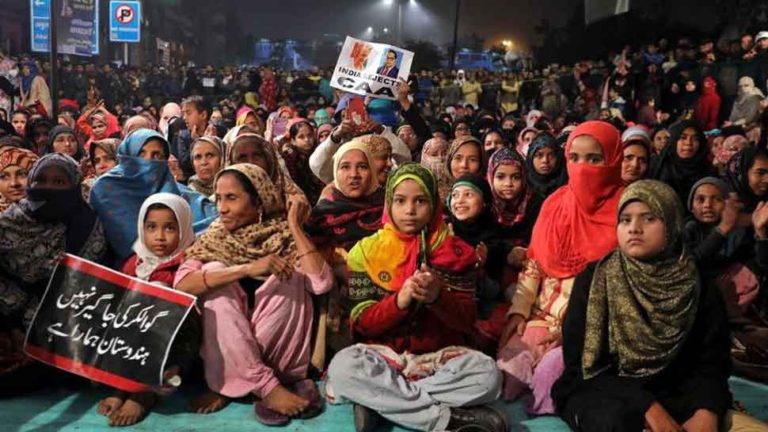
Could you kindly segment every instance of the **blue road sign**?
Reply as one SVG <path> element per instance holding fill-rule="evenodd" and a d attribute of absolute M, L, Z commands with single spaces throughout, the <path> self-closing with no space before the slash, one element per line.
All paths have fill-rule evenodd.
<path fill-rule="evenodd" d="M 50 52 L 49 44 L 50 22 L 50 0 L 30 0 L 30 9 L 31 15 L 30 20 L 31 50 L 34 52 Z M 95 1 L 93 41 L 92 48 L 92 55 L 99 55 L 99 2 Z"/>
<path fill-rule="evenodd" d="M 110 41 L 115 42 L 136 43 L 140 42 L 141 36 L 141 4 L 137 1 L 114 1 L 110 1 Z"/>

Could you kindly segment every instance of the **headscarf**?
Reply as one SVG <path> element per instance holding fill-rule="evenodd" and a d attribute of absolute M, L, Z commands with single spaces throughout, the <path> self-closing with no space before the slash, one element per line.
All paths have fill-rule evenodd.
<path fill-rule="evenodd" d="M 83 146 L 74 130 L 68 126 L 64 125 L 57 125 L 50 130 L 48 135 L 49 137 L 47 146 L 45 150 L 45 154 L 54 153 L 54 142 L 57 136 L 63 134 L 71 134 L 74 138 L 77 144 L 77 149 L 73 159 L 80 161 L 85 154 Z"/>
<path fill-rule="evenodd" d="M 309 220 L 305 228 L 307 232 L 312 238 L 315 245 L 321 247 L 329 243 L 336 244 L 348 249 L 361 239 L 374 233 L 382 227 L 382 216 L 384 204 L 384 189 L 379 186 L 377 179 L 377 173 L 373 162 L 373 158 L 366 144 L 357 139 L 348 142 L 340 147 L 335 154 L 333 159 L 334 171 L 334 181 L 327 193 L 325 192 L 317 204 L 312 210 Z M 371 170 L 371 187 L 359 198 L 353 199 L 346 196 L 339 186 L 337 176 L 338 167 L 343 155 L 352 150 L 359 150 L 365 155 Z"/>
<path fill-rule="evenodd" d="M 330 117 L 327 111 L 323 108 L 320 108 L 315 111 L 314 120 L 319 129 L 320 127 L 328 124 L 329 126 L 330 118 Z"/>
<path fill-rule="evenodd" d="M 765 196 L 760 197 L 756 195 L 749 184 L 748 170 L 754 165 L 755 160 L 758 155 L 765 155 L 765 152 L 753 147 L 748 147 L 738 152 L 731 158 L 726 167 L 725 178 L 731 188 L 738 196 L 744 205 L 743 211 L 748 212 L 754 211 L 759 202 L 765 200 Z"/>
<path fill-rule="evenodd" d="M 189 149 L 189 154 L 192 155 L 195 146 L 200 143 L 206 143 L 211 145 L 218 151 L 220 159 L 220 170 L 228 164 L 227 158 L 229 153 L 226 150 L 226 145 L 223 140 L 217 137 L 204 136 L 194 140 Z M 214 181 L 204 182 L 196 174 L 188 179 L 188 186 L 192 189 L 206 196 L 211 196 L 214 192 Z"/>
<path fill-rule="evenodd" d="M 533 132 L 534 134 L 534 140 L 537 134 L 539 134 L 539 130 L 531 126 L 525 128 L 519 133 L 517 137 L 516 148 L 517 152 L 524 158 L 529 154 L 530 149 L 533 139 L 529 144 L 525 145 L 523 141 L 525 134 Z"/>
<path fill-rule="evenodd" d="M 332 125 L 328 123 L 324 123 L 324 124 L 319 125 L 315 133 L 316 135 L 316 139 L 319 143 L 320 136 L 322 133 L 327 131 L 330 132 L 334 129 Z"/>
<path fill-rule="evenodd" d="M 223 175 L 229 172 L 236 172 L 246 177 L 257 192 L 261 206 L 261 218 L 259 222 L 241 227 L 233 232 L 228 231 L 220 219 L 216 219 L 211 225 L 186 252 L 186 258 L 206 262 L 220 262 L 228 266 L 246 264 L 270 255 L 277 255 L 294 265 L 298 264 L 297 249 L 288 225 L 284 196 L 285 192 L 270 180 L 269 174 L 255 164 L 236 164 L 223 169 L 216 177 L 216 182 Z"/>
<path fill-rule="evenodd" d="M 731 190 L 727 183 L 721 179 L 713 176 L 708 176 L 697 181 L 692 187 L 689 193 L 687 203 L 687 207 L 689 211 L 693 211 L 693 202 L 695 193 L 698 188 L 703 185 L 708 184 L 715 186 L 720 192 L 723 197 L 726 198 L 728 197 Z"/>
<path fill-rule="evenodd" d="M 385 225 L 374 234 L 359 241 L 348 254 L 347 263 L 350 273 L 365 273 L 376 285 L 387 291 L 396 292 L 401 288 L 406 279 L 412 275 L 422 263 L 451 274 L 452 278 L 449 282 L 451 288 L 469 290 L 476 281 L 474 277 L 474 269 L 477 259 L 473 248 L 451 233 L 444 221 L 442 207 L 437 191 L 437 183 L 433 175 L 423 167 L 414 163 L 405 163 L 396 169 L 389 177 L 386 185 L 385 208 L 382 220 Z M 417 183 L 427 195 L 431 209 L 431 220 L 419 234 L 408 234 L 401 232 L 390 217 L 395 188 L 407 179 Z"/>
<path fill-rule="evenodd" d="M 421 153 L 420 164 L 432 172 L 438 182 L 439 196 L 445 199 L 451 191 L 452 181 L 451 177 L 447 169 L 445 160 L 446 156 L 432 156 L 432 154 L 441 154 L 445 155 L 449 146 L 448 141 L 442 138 L 431 138 L 425 142 Z"/>
<path fill-rule="evenodd" d="M 145 200 L 139 212 L 137 223 L 138 238 L 132 247 L 138 258 L 136 275 L 139 279 L 148 280 L 152 273 L 161 265 L 174 259 L 194 242 L 195 237 L 192 225 L 192 211 L 187 202 L 180 196 L 169 193 L 158 193 L 152 195 Z M 166 257 L 158 257 L 146 246 L 144 236 L 144 223 L 150 206 L 160 204 L 171 210 L 175 215 L 179 230 L 179 243 L 175 250 Z"/>
<path fill-rule="evenodd" d="M 48 280 L 61 254 L 67 252 L 92 261 L 99 261 L 106 252 L 106 244 L 101 226 L 95 214 L 83 199 L 80 190 L 80 177 L 77 161 L 66 155 L 53 153 L 41 157 L 32 168 L 28 177 L 29 184 L 33 185 L 41 173 L 49 167 L 57 167 L 65 173 L 73 187 L 65 190 L 41 189 L 28 188 L 26 198 L 0 215 L 0 270 L 14 279 L 26 283 L 35 283 Z M 43 294 L 25 290 L 23 295 Z M 6 297 L 3 302 L 11 301 Z"/>
<path fill-rule="evenodd" d="M 101 219 L 108 239 L 118 259 L 125 259 L 131 254 L 133 245 L 138 236 L 136 229 L 138 213 L 144 201 L 150 196 L 159 192 L 167 192 L 182 196 L 189 204 L 193 213 L 193 226 L 196 233 L 202 231 L 218 216 L 215 205 L 204 196 L 175 181 L 167 161 L 159 160 L 146 161 L 139 156 L 142 148 L 151 139 L 158 139 L 164 144 L 166 153 L 170 154 L 167 141 L 158 131 L 147 129 L 138 129 L 126 137 L 118 148 L 118 165 L 97 179 L 90 194 L 90 203 Z"/>
<path fill-rule="evenodd" d="M 28 150 L 16 147 L 2 147 L 0 150 L 0 173 L 2 173 L 6 168 L 18 166 L 28 172 L 38 158 L 36 154 Z M 4 212 L 13 204 L 0 195 L 0 212 Z"/>
<path fill-rule="evenodd" d="M 34 219 L 49 223 L 61 223 L 67 226 L 66 243 L 66 251 L 70 253 L 77 253 L 81 249 L 97 222 L 96 215 L 84 201 L 80 189 L 81 177 L 78 164 L 74 159 L 67 155 L 56 153 L 50 153 L 39 159 L 34 165 L 28 176 L 27 197 L 20 202 L 20 206 L 25 213 Z M 56 167 L 65 172 L 72 186 L 65 190 L 43 189 L 32 188 L 31 186 L 42 172 L 49 167 Z"/>
<path fill-rule="evenodd" d="M 224 136 L 223 140 L 227 148 L 231 150 L 234 142 L 239 135 L 241 131 L 247 125 L 239 125 L 241 126 L 236 126 L 230 129 Z"/>
<path fill-rule="evenodd" d="M 29 60 L 22 63 L 22 66 L 27 66 L 30 70 L 30 74 L 27 76 L 21 76 L 21 86 L 25 94 L 29 94 L 30 90 L 31 90 L 32 82 L 37 75 L 38 77 L 38 69 L 36 63 L 33 61 Z"/>
<path fill-rule="evenodd" d="M 480 161 L 480 167 L 478 173 L 479 174 L 486 172 L 487 162 L 487 156 L 482 143 L 476 138 L 470 135 L 456 138 L 452 141 L 447 154 L 445 162 L 446 169 L 452 180 L 456 180 L 451 170 L 451 160 L 461 147 L 468 144 L 473 144 L 478 148 Z"/>
<path fill-rule="evenodd" d="M 716 174 L 713 166 L 709 160 L 709 150 L 706 145 L 707 141 L 701 128 L 695 120 L 685 120 L 672 127 L 670 139 L 668 144 L 657 157 L 652 159 L 648 178 L 659 180 L 671 186 L 677 193 L 681 201 L 686 198 L 691 187 L 697 180 L 706 176 Z M 686 159 L 681 159 L 677 153 L 677 142 L 684 131 L 689 128 L 694 128 L 699 142 L 699 149 L 693 157 Z"/>
<path fill-rule="evenodd" d="M 550 195 L 568 182 L 568 173 L 566 167 L 566 160 L 564 151 L 558 143 L 556 138 L 551 134 L 542 132 L 538 134 L 531 143 L 529 150 L 525 159 L 525 171 L 527 182 L 531 190 L 544 198 Z M 554 169 L 547 175 L 540 174 L 535 170 L 534 163 L 534 159 L 536 152 L 545 147 L 552 148 L 556 160 Z"/>
<path fill-rule="evenodd" d="M 490 159 L 486 178 L 493 194 L 492 205 L 494 217 L 498 223 L 506 227 L 512 227 L 521 222 L 525 217 L 527 204 L 531 197 L 532 193 L 527 186 L 525 168 L 525 162 L 517 152 L 509 148 L 502 148 L 493 153 Z M 492 186 L 495 174 L 498 168 L 503 165 L 518 166 L 522 179 L 523 189 L 518 197 L 513 201 L 507 201 L 501 198 Z"/>
<path fill-rule="evenodd" d="M 291 195 L 303 193 L 296 185 L 289 173 L 284 161 L 273 145 L 268 142 L 260 135 L 248 132 L 237 135 L 242 127 L 243 126 L 232 128 L 237 131 L 235 135 L 230 137 L 231 141 L 227 141 L 226 135 L 224 141 L 227 148 L 227 155 L 226 160 L 228 164 L 236 164 L 235 155 L 237 147 L 246 140 L 252 140 L 261 150 L 267 162 L 269 168 L 268 173 L 272 182 L 280 189 Z"/>
<path fill-rule="evenodd" d="M 737 101 L 742 100 L 751 96 L 758 96 L 762 98 L 764 97 L 763 93 L 759 88 L 755 86 L 754 79 L 748 76 L 744 76 L 739 79 L 738 86 L 738 97 Z"/>
<path fill-rule="evenodd" d="M 481 242 L 487 245 L 490 241 L 501 240 L 499 230 L 491 209 L 491 203 L 493 199 L 491 188 L 484 178 L 475 174 L 466 174 L 459 177 L 454 183 L 446 198 L 449 214 L 449 220 L 454 234 L 472 246 L 477 247 Z M 453 189 L 460 186 L 466 186 L 471 188 L 481 194 L 483 199 L 484 205 L 480 215 L 473 221 L 463 221 L 459 220 L 453 215 L 451 206 Z"/>
<path fill-rule="evenodd" d="M 720 164 L 723 165 L 727 164 L 733 156 L 740 150 L 737 146 L 741 146 L 741 149 L 749 147 L 749 143 L 746 137 L 740 134 L 735 134 L 724 139 L 718 152 L 715 156 L 715 161 Z"/>
<path fill-rule="evenodd" d="M 113 159 L 117 162 L 117 150 L 120 144 L 120 140 L 113 138 L 106 138 L 106 139 L 95 141 L 92 144 L 89 150 L 89 159 L 93 165 L 94 164 L 95 154 L 95 150 L 98 148 L 105 152 L 109 158 Z"/>
<path fill-rule="evenodd" d="M 371 154 L 374 158 L 382 156 L 386 154 L 392 154 L 392 145 L 388 139 L 380 135 L 373 134 L 369 134 L 358 137 L 357 139 L 367 145 Z"/>
<path fill-rule="evenodd" d="M 265 126 L 264 122 L 258 114 L 252 109 L 250 107 L 244 106 L 239 109 L 237 113 L 236 122 L 236 126 L 242 126 L 246 124 L 249 115 L 253 115 L 257 122 L 259 126 L 259 130 L 263 133 L 265 130 Z"/>
<path fill-rule="evenodd" d="M 653 215 L 662 219 L 666 229 L 666 246 L 660 254 L 648 260 L 641 260 L 628 256 L 619 248 L 598 263 L 593 276 L 588 301 L 582 367 L 584 378 L 589 379 L 612 367 L 611 362 L 615 360 L 618 375 L 633 378 L 653 376 L 664 370 L 677 356 L 695 320 L 700 290 L 696 265 L 684 249 L 683 214 L 681 202 L 672 188 L 660 181 L 642 180 L 629 185 L 619 201 L 619 212 L 630 203 L 639 201 L 647 205 Z"/>
<path fill-rule="evenodd" d="M 567 163 L 569 180 L 567 185 L 557 190 L 545 200 L 533 229 L 528 258 L 534 258 L 547 276 L 563 279 L 577 275 L 591 262 L 600 258 L 616 247 L 616 213 L 623 186 L 621 178 L 622 149 L 618 130 L 610 124 L 602 121 L 588 121 L 580 125 L 569 135 L 565 150 L 567 154 L 575 138 L 588 134 L 598 141 L 602 147 L 605 166 Z"/>

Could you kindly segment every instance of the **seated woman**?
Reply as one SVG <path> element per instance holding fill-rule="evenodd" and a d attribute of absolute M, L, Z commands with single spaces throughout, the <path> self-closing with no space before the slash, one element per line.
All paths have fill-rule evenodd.
<path fill-rule="evenodd" d="M 350 322 L 355 339 L 363 343 L 341 350 L 329 364 L 325 391 L 330 402 L 351 401 L 355 403 L 355 427 L 357 431 L 372 431 L 375 427 L 379 415 L 399 425 L 421 431 L 454 430 L 471 425 L 480 425 L 490 431 L 506 431 L 505 417 L 489 407 L 466 409 L 460 407 L 489 404 L 498 397 L 501 381 L 492 359 L 466 347 L 476 314 L 473 296 L 476 283 L 476 254 L 472 247 L 451 234 L 444 222 L 436 181 L 429 171 L 417 164 L 409 163 L 397 168 L 387 182 L 383 228 L 373 235 L 358 242 L 349 253 L 347 263 L 350 274 L 349 297 L 352 307 Z"/>
<path fill-rule="evenodd" d="M 88 170 L 93 173 L 83 180 L 83 195 L 87 200 L 97 178 L 113 168 L 117 165 L 117 151 L 121 141 L 114 138 L 109 138 L 101 140 L 94 141 L 91 145 L 88 151 L 88 157 L 92 170 Z"/>
<path fill-rule="evenodd" d="M 532 191 L 543 199 L 549 196 L 559 188 L 565 185 L 568 181 L 568 175 L 566 167 L 566 159 L 563 150 L 558 144 L 557 140 L 553 135 L 543 132 L 535 136 L 530 145 L 528 153 L 525 159 L 526 173 L 526 177 L 528 184 Z"/>
<path fill-rule="evenodd" d="M 144 200 L 154 193 L 167 192 L 185 197 L 193 212 L 193 222 L 196 232 L 204 230 L 217 215 L 215 205 L 202 195 L 176 182 L 170 171 L 167 160 L 170 154 L 168 142 L 156 131 L 148 129 L 138 129 L 126 137 L 118 148 L 118 165 L 97 179 L 90 194 L 90 203 L 103 222 L 108 241 L 117 258 L 121 263 L 132 254 L 132 247 L 137 237 L 137 215 Z"/>
<path fill-rule="evenodd" d="M 695 263 L 684 247 L 682 205 L 672 188 L 660 182 L 644 180 L 631 184 L 623 194 L 618 206 L 617 249 L 577 276 L 563 326 L 564 354 L 566 370 L 553 389 L 559 415 L 574 429 L 596 431 L 688 430 L 717 432 L 732 401 L 727 382 L 731 367 L 729 357 L 729 335 L 724 308 L 718 293 L 702 284 Z"/>
<path fill-rule="evenodd" d="M 307 120 L 301 119 L 294 119 L 288 130 L 287 137 L 289 141 L 282 148 L 281 155 L 285 161 L 287 167 L 291 177 L 299 188 L 304 192 L 310 203 L 316 203 L 325 185 L 325 183 L 318 179 L 311 171 L 309 165 L 309 158 L 313 151 L 316 145 L 313 126 Z"/>
<path fill-rule="evenodd" d="M 191 189 L 209 198 L 214 192 L 213 181 L 216 175 L 226 164 L 225 158 L 227 154 L 224 142 L 217 137 L 204 136 L 195 140 L 190 147 L 190 153 L 195 173 L 188 181 L 187 185 Z"/>
<path fill-rule="evenodd" d="M 70 253 L 91 261 L 100 261 L 105 254 L 107 247 L 102 228 L 95 214 L 84 201 L 80 192 L 80 175 L 77 162 L 69 156 L 55 153 L 43 156 L 33 166 L 27 178 L 27 196 L 0 214 L 0 296 L 2 303 L 0 310 L 0 337 L 4 338 L 1 363 L 3 374 L 0 378 L 0 393 L 7 394 L 5 390 L 26 388 L 47 381 L 39 374 L 33 374 L 25 377 L 27 369 L 20 367 L 28 362 L 22 350 L 24 334 L 33 317 L 39 301 L 46 287 L 60 256 L 64 253 Z"/>
<path fill-rule="evenodd" d="M 250 164 L 235 164 L 217 174 L 215 194 L 220 216 L 186 253 L 186 260 L 176 274 L 174 288 L 198 296 L 202 310 L 203 338 L 201 350 L 209 392 L 192 402 L 191 409 L 199 413 L 210 413 L 223 408 L 230 399 L 252 394 L 256 397 L 255 408 L 257 419 L 265 425 L 285 425 L 295 416 L 309 417 L 319 414 L 323 404 L 312 381 L 307 379 L 313 314 L 312 294 L 318 295 L 331 291 L 333 280 L 332 271 L 302 229 L 308 210 L 304 201 L 292 202 L 286 213 L 285 194 L 260 167 Z"/>
<path fill-rule="evenodd" d="M 16 147 L 0 147 L 0 213 L 6 211 L 11 205 L 19 202 L 27 196 L 28 175 L 29 171 L 38 158 L 36 154 L 28 150 Z"/>
<path fill-rule="evenodd" d="M 671 129 L 669 143 L 658 156 L 652 159 L 648 178 L 662 181 L 670 186 L 676 191 L 681 202 L 685 201 L 693 184 L 700 179 L 709 176 L 717 176 L 716 170 L 709 159 L 709 151 L 706 147 L 706 139 L 702 129 L 695 120 L 688 120 L 675 124 Z"/>
<path fill-rule="evenodd" d="M 175 275 L 184 258 L 184 250 L 193 244 L 195 239 L 193 230 L 191 209 L 185 200 L 177 195 L 166 193 L 159 193 L 151 196 L 145 200 L 139 212 L 138 225 L 139 236 L 133 247 L 134 253 L 122 267 L 122 273 L 142 280 L 169 287 L 173 285 Z M 108 417 L 109 426 L 128 426 L 138 423 L 146 417 L 157 401 L 157 396 L 154 392 L 134 393 L 116 391 L 113 395 L 103 399 L 98 405 L 97 412 Z M 166 377 L 180 376 L 187 372 L 196 357 L 199 346 L 199 317 L 193 312 L 186 319 L 173 343 L 165 373 Z M 165 388 L 168 392 L 175 387 L 166 385 Z"/>
<path fill-rule="evenodd" d="M 381 219 L 384 203 L 384 189 L 378 185 L 376 168 L 368 146 L 359 139 L 355 139 L 339 147 L 334 157 L 334 182 L 327 187 L 317 205 L 313 208 L 305 228 L 314 243 L 333 269 L 339 287 L 330 293 L 327 301 L 320 301 L 320 319 L 315 349 L 313 355 L 313 365 L 319 370 L 324 370 L 326 345 L 333 353 L 351 344 L 351 337 L 347 323 L 349 314 L 345 300 L 348 293 L 346 265 L 347 252 L 360 240 L 375 233 L 382 225 Z"/>
<path fill-rule="evenodd" d="M 559 347 L 561 326 L 575 277 L 591 262 L 606 254 L 616 247 L 615 224 L 615 212 L 623 187 L 621 179 L 622 152 L 619 133 L 611 124 L 600 121 L 588 121 L 580 125 L 569 135 L 565 150 L 568 155 L 567 167 L 569 182 L 547 198 L 535 225 L 523 270 L 520 274 L 507 316 L 508 324 L 501 338 L 497 364 L 505 376 L 504 398 L 514 400 L 530 389 L 534 395 L 526 410 L 535 414 L 551 414 L 555 410 L 550 395 L 551 386 L 562 371 L 562 354 Z"/>

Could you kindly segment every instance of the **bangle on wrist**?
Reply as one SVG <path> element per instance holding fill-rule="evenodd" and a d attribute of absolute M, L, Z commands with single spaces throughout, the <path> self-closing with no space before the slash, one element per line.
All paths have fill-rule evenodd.
<path fill-rule="evenodd" d="M 208 270 L 203 270 L 202 273 L 203 284 L 205 289 L 209 291 L 211 287 L 209 285 L 207 281 L 206 275 Z"/>

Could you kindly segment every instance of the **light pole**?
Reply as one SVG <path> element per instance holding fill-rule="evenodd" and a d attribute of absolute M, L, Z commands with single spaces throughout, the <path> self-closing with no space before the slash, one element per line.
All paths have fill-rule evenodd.
<path fill-rule="evenodd" d="M 449 70 L 455 69 L 455 62 L 457 53 L 458 35 L 459 18 L 460 10 L 460 0 L 456 0 L 455 7 L 455 15 L 453 35 L 453 43 L 451 48 L 451 52 L 449 62 Z"/>
<path fill-rule="evenodd" d="M 396 38 L 397 45 L 402 45 L 403 39 L 403 8 L 406 3 L 410 3 L 411 5 L 415 5 L 417 0 L 383 0 L 384 5 L 389 6 L 393 4 L 396 1 L 397 5 L 397 40 Z"/>

